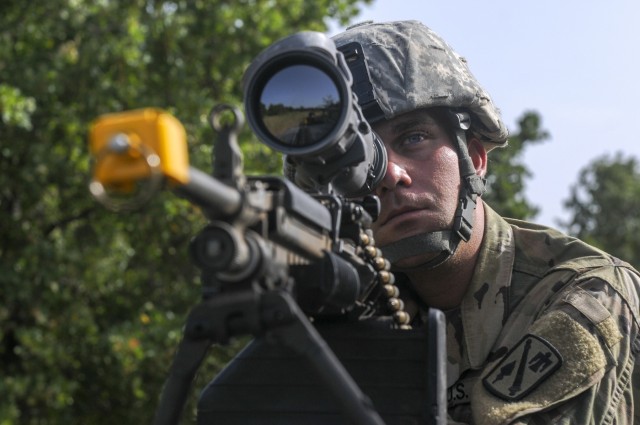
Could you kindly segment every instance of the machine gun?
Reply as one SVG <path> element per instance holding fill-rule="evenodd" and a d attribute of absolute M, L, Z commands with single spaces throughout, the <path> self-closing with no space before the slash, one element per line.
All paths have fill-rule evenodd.
<path fill-rule="evenodd" d="M 95 159 L 90 192 L 107 207 L 117 211 L 141 207 L 160 188 L 167 187 L 200 207 L 210 223 L 191 241 L 190 249 L 194 262 L 202 271 L 202 301 L 191 310 L 156 413 L 155 425 L 178 423 L 194 376 L 209 347 L 240 335 L 254 335 L 255 341 L 202 393 L 197 423 L 306 423 L 344 420 L 357 424 L 384 424 L 383 418 L 413 418 L 413 423 L 444 424 L 444 334 L 442 313 L 433 309 L 427 328 L 412 331 L 389 265 L 375 245 L 369 226 L 378 214 L 379 200 L 368 194 L 383 177 L 386 167 L 385 149 L 369 127 L 351 89 L 351 74 L 344 57 L 329 38 L 319 33 L 305 32 L 283 39 L 258 56 L 245 75 L 245 107 L 250 126 L 264 143 L 284 153 L 298 187 L 287 179 L 272 176 L 246 177 L 242 169 L 242 155 L 236 139 L 244 121 L 241 112 L 230 104 L 214 107 L 209 122 L 218 135 L 215 145 L 212 176 L 189 165 L 184 128 L 177 119 L 162 110 L 146 109 L 101 116 L 91 127 L 90 146 Z M 402 380 L 418 378 L 419 384 L 411 386 L 415 401 L 408 401 L 406 386 L 391 409 L 399 414 L 377 412 L 389 397 L 377 382 L 390 380 L 382 375 L 369 384 L 357 382 L 333 350 L 347 355 L 359 346 L 367 346 L 372 357 L 354 363 L 368 364 L 361 376 L 373 375 L 366 370 L 407 350 L 420 371 L 411 368 L 398 375 Z M 295 401 L 296 383 L 278 383 L 279 402 L 271 391 L 263 391 L 258 410 L 250 410 L 251 396 L 231 411 L 223 390 L 239 380 L 242 395 L 254 387 L 248 381 L 270 383 L 274 376 L 290 374 L 296 367 L 315 371 L 301 379 L 327 390 L 325 396 L 314 394 L 310 400 Z M 270 371 L 254 371 L 267 352 Z M 363 393 L 360 385 L 369 385 L 378 396 Z M 350 330 L 351 343 L 345 345 L 345 329 Z M 312 406 L 311 410 L 302 413 L 299 405 Z"/>

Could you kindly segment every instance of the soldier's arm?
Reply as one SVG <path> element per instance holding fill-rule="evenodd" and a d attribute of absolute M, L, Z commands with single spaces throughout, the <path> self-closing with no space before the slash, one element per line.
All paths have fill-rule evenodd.
<path fill-rule="evenodd" d="M 523 330 L 523 338 L 512 354 L 489 366 L 483 373 L 483 379 L 476 385 L 472 398 L 474 416 L 476 424 L 542 424 L 633 423 L 634 397 L 639 397 L 633 386 L 639 384 L 640 374 L 635 368 L 635 360 L 640 347 L 638 320 L 638 276 L 625 269 L 615 271 L 612 276 L 591 276 L 569 285 L 528 329 Z"/>

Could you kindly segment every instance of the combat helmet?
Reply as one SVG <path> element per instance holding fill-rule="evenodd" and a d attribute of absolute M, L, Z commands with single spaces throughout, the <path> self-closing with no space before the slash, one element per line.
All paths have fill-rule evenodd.
<path fill-rule="evenodd" d="M 373 123 L 382 118 L 387 119 L 421 108 L 444 107 L 466 110 L 471 115 L 471 130 L 481 141 L 490 143 L 494 146 L 503 146 L 507 143 L 508 132 L 494 103 L 472 74 L 465 59 L 459 55 L 438 35 L 419 21 L 399 21 L 382 23 L 367 22 L 355 25 L 332 38 L 346 57 L 354 53 L 364 55 L 370 84 L 358 80 L 355 74 L 354 87 L 368 122 Z M 360 46 L 361 52 L 352 52 Z"/>
<path fill-rule="evenodd" d="M 469 240 L 472 232 L 475 206 L 485 189 L 485 181 L 476 174 L 467 147 L 466 134 L 468 130 L 483 143 L 487 151 L 507 143 L 508 132 L 494 103 L 472 74 L 465 59 L 460 56 L 438 35 L 419 21 L 400 21 L 381 23 L 367 22 L 353 26 L 332 38 L 345 57 L 353 77 L 353 90 L 357 96 L 359 104 L 367 121 L 372 124 L 382 119 L 391 119 L 404 113 L 423 108 L 441 107 L 448 110 L 453 130 L 451 136 L 459 154 L 461 183 L 458 205 L 452 229 L 435 232 L 428 232 L 402 239 L 382 248 L 383 253 L 392 262 L 426 252 L 440 253 L 436 257 L 421 266 L 436 267 L 444 262 L 454 254 L 460 242 Z"/>

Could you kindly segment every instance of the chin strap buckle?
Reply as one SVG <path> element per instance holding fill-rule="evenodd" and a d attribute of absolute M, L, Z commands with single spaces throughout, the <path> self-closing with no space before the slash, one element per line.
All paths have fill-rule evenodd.
<path fill-rule="evenodd" d="M 465 197 L 460 197 L 458 207 L 454 218 L 453 231 L 456 232 L 461 239 L 466 242 L 470 239 L 473 227 L 474 217 L 474 213 L 477 203 L 477 195 L 469 193 L 466 189 L 462 192 L 467 192 Z"/>

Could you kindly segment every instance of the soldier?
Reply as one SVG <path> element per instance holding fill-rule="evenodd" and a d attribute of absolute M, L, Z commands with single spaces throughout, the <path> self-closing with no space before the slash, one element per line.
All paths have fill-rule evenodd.
<path fill-rule="evenodd" d="M 405 286 L 407 308 L 416 323 L 430 306 L 444 311 L 447 318 L 448 387 L 449 423 L 482 424 L 593 424 L 607 423 L 630 424 L 640 420 L 640 409 L 633 409 L 640 390 L 635 359 L 639 349 L 638 324 L 640 276 L 626 263 L 557 230 L 502 217 L 481 200 L 490 150 L 507 145 L 508 135 L 497 108 L 469 70 L 465 61 L 430 29 L 415 21 L 373 24 L 367 23 L 353 27 L 333 38 L 340 49 L 351 48 L 365 55 L 368 71 L 356 90 L 367 118 L 384 143 L 389 157 L 386 175 L 374 192 L 381 198 L 382 212 L 374 227 L 374 236 Z"/>

